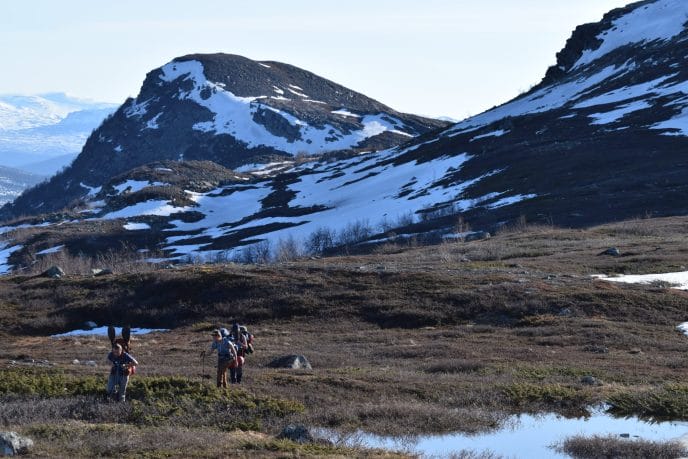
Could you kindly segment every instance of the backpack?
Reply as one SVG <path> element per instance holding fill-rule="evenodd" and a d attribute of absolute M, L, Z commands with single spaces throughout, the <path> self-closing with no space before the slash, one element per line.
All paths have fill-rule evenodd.
<path fill-rule="evenodd" d="M 124 352 L 128 353 L 130 349 L 131 329 L 128 325 L 122 328 L 121 333 L 122 337 L 116 337 L 116 330 L 111 324 L 108 328 L 108 336 L 111 342 L 112 347 L 118 344 L 122 347 L 123 351 Z"/>
<path fill-rule="evenodd" d="M 254 335 L 249 332 L 245 326 L 240 326 L 239 328 L 240 332 L 244 337 L 246 341 L 247 344 L 245 352 L 249 354 L 254 352 L 253 344 L 252 344 L 254 340 Z"/>

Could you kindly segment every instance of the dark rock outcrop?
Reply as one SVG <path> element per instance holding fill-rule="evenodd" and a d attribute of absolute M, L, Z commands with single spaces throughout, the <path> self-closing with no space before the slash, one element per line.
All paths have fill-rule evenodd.
<path fill-rule="evenodd" d="M 302 355 L 288 355 L 277 358 L 270 362 L 268 366 L 272 368 L 278 368 L 301 369 L 312 369 L 311 365 L 306 357 Z"/>

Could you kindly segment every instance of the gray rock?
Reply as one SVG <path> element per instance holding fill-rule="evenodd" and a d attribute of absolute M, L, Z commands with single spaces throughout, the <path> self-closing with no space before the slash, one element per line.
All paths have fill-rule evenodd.
<path fill-rule="evenodd" d="M 42 277 L 46 277 L 55 279 L 63 277 L 66 275 L 64 271 L 58 266 L 52 266 L 41 274 Z"/>
<path fill-rule="evenodd" d="M 599 354 L 604 354 L 609 353 L 609 349 L 605 346 L 597 345 L 585 345 L 583 349 L 584 351 Z"/>
<path fill-rule="evenodd" d="M 569 308 L 563 308 L 558 312 L 558 316 L 563 317 L 570 317 L 573 313 L 571 309 Z"/>
<path fill-rule="evenodd" d="M 0 433 L 0 453 L 5 456 L 11 456 L 28 453 L 34 444 L 32 440 L 26 437 L 22 437 L 15 432 L 4 431 Z"/>
<path fill-rule="evenodd" d="M 590 375 L 582 376 L 580 380 L 582 384 L 593 386 L 599 386 L 604 385 L 602 381 Z"/>
<path fill-rule="evenodd" d="M 268 366 L 272 368 L 279 368 L 302 369 L 312 369 L 311 365 L 306 357 L 302 355 L 287 355 L 274 359 Z"/>
<path fill-rule="evenodd" d="M 93 276 L 97 277 L 106 275 L 113 274 L 112 270 L 108 269 L 94 268 L 91 271 Z"/>
<path fill-rule="evenodd" d="M 615 256 L 620 256 L 620 252 L 618 248 L 614 247 L 612 247 L 608 249 L 598 254 L 598 255 Z"/>
<path fill-rule="evenodd" d="M 481 240 L 489 239 L 491 236 L 489 232 L 481 231 L 476 231 L 478 232 L 473 232 L 465 236 L 464 241 L 467 242 Z"/>
<path fill-rule="evenodd" d="M 313 443 L 315 439 L 308 428 L 302 425 L 287 425 L 278 436 L 279 439 L 286 439 L 302 444 L 309 443 Z"/>

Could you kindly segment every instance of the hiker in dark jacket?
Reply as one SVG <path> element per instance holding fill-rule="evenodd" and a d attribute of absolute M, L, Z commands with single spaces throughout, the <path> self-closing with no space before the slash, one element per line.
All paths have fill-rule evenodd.
<path fill-rule="evenodd" d="M 112 364 L 107 386 L 107 391 L 108 397 L 121 402 L 125 402 L 125 396 L 130 374 L 133 374 L 135 367 L 138 363 L 131 355 L 125 352 L 120 344 L 116 344 L 112 347 L 112 351 L 108 354 L 107 358 Z M 119 389 L 115 392 L 116 387 Z"/>
<path fill-rule="evenodd" d="M 246 338 L 241 332 L 239 324 L 235 322 L 230 333 L 230 339 L 236 351 L 237 356 L 236 363 L 230 366 L 230 379 L 233 384 L 240 384 L 242 379 L 243 371 L 243 364 L 244 366 L 246 352 L 248 345 Z"/>
<path fill-rule="evenodd" d="M 216 378 L 217 387 L 227 387 L 227 369 L 234 365 L 235 367 L 237 360 L 237 353 L 229 338 L 223 338 L 219 330 L 212 331 L 213 341 L 211 344 L 209 352 L 211 353 L 216 349 L 218 352 L 217 379 Z M 206 354 L 206 351 L 202 351 L 201 355 L 203 358 Z"/>

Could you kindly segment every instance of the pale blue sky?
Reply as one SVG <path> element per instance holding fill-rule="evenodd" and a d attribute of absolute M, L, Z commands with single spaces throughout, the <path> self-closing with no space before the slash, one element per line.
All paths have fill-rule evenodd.
<path fill-rule="evenodd" d="M 137 94 L 146 73 L 177 56 L 191 53 L 222 52 L 240 54 L 256 60 L 276 60 L 299 66 L 370 96 L 398 110 L 433 116 L 466 117 L 508 100 L 539 81 L 574 28 L 581 23 L 599 20 L 606 11 L 627 4 L 627 0 L 360 0 L 337 2 L 324 0 L 262 1 L 199 0 L 195 2 L 176 0 L 25 0 L 3 1 L 0 7 L 0 93 L 30 94 L 60 90 L 76 96 L 117 103 Z"/>

